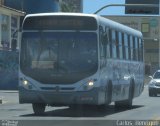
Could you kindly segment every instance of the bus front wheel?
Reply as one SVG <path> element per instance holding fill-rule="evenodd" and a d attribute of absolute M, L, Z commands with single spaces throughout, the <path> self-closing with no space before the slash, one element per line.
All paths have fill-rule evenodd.
<path fill-rule="evenodd" d="M 105 94 L 105 103 L 101 105 L 98 105 L 98 107 L 101 111 L 102 110 L 106 109 L 111 102 L 112 98 L 112 82 L 110 81 L 109 80 L 108 87 L 106 87 Z"/>
<path fill-rule="evenodd" d="M 43 115 L 44 114 L 46 105 L 41 103 L 33 103 L 32 105 L 34 113 L 36 114 L 34 115 Z"/>

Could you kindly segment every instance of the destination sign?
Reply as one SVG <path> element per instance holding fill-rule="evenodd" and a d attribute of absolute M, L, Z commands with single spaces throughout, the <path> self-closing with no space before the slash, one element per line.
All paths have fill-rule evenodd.
<path fill-rule="evenodd" d="M 43 16 L 39 16 L 37 17 L 32 17 L 26 18 L 26 19 L 23 25 L 23 29 L 26 30 L 97 30 L 97 23 L 95 18 L 91 17 L 74 16 L 45 16 L 41 17 Z"/>

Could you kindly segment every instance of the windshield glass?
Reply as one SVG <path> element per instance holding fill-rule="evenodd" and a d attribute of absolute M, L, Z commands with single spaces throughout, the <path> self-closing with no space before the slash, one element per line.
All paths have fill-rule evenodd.
<path fill-rule="evenodd" d="M 96 33 L 80 32 L 69 32 L 71 33 L 65 32 L 61 33 L 61 32 L 57 33 L 53 32 L 25 32 L 22 37 L 21 50 L 21 59 L 20 64 L 22 72 L 27 75 L 43 83 L 73 83 L 80 80 L 93 74 L 97 71 L 98 66 L 97 63 L 98 59 L 97 50 L 97 38 Z"/>
<path fill-rule="evenodd" d="M 153 77 L 155 79 L 160 79 L 160 72 L 156 72 Z"/>

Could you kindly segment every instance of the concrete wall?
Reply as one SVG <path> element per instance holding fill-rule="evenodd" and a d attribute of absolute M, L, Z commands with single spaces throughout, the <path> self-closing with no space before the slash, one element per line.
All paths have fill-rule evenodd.
<path fill-rule="evenodd" d="M 0 90 L 4 90 L 6 89 L 10 90 L 14 90 L 18 88 L 18 56 L 19 58 L 18 54 L 19 56 L 18 52 L 8 51 L 0 51 Z"/>

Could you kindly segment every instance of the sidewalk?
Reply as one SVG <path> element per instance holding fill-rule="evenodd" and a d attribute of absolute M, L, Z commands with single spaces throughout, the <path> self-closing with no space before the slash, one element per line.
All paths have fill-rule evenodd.
<path fill-rule="evenodd" d="M 0 104 L 9 103 L 14 103 L 18 102 L 18 91 L 16 90 L 0 90 Z"/>
<path fill-rule="evenodd" d="M 0 90 L 0 93 L 18 93 L 18 91 L 16 90 Z"/>

